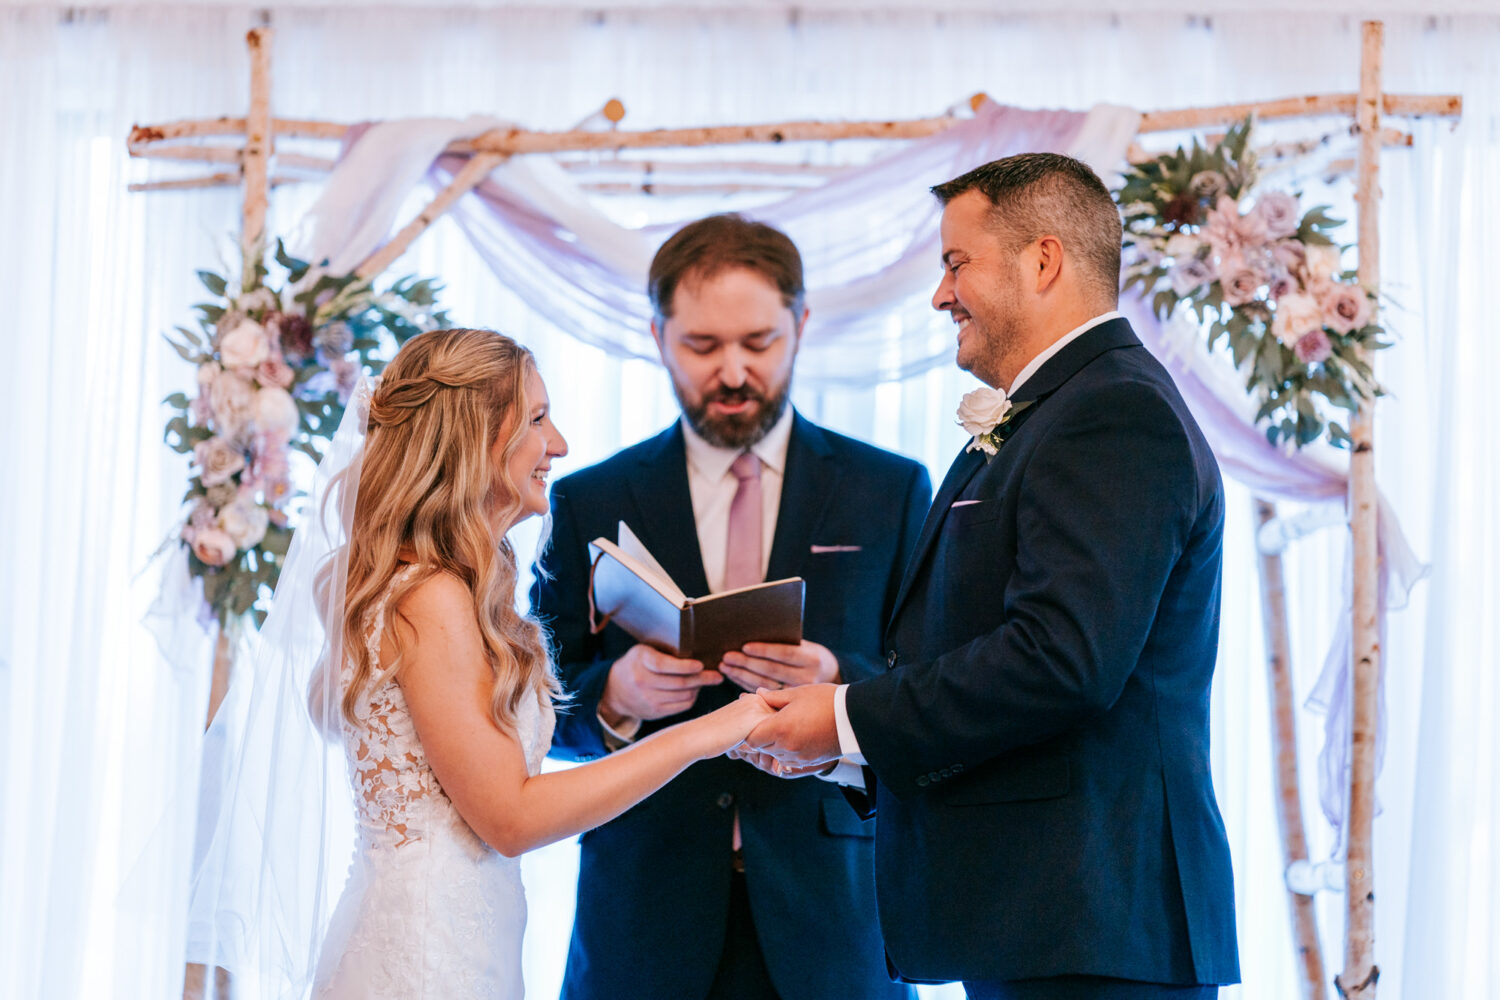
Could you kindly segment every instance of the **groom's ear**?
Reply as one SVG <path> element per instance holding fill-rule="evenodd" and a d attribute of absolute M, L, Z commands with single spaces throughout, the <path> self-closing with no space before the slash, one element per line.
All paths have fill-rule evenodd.
<path fill-rule="evenodd" d="M 1062 276 L 1062 240 L 1050 234 L 1039 238 L 1032 246 L 1032 266 L 1037 277 L 1037 295 L 1043 295 L 1055 288 Z"/>

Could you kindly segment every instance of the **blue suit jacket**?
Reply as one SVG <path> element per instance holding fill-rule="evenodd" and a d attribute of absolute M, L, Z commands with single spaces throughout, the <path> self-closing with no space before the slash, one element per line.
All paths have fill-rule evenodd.
<path fill-rule="evenodd" d="M 1167 374 L 1120 319 L 1085 332 L 1042 366 L 1017 392 L 1017 402 L 1031 400 L 992 461 L 978 451 L 957 457 L 923 527 L 887 632 L 890 671 L 849 688 L 849 719 L 878 783 L 877 885 L 882 926 L 892 967 L 913 980 L 991 981 L 1078 974 L 1182 984 L 1235 982 L 1238 972 L 1229 852 L 1209 772 L 1209 696 L 1218 638 L 1223 491 L 1215 459 Z"/>
<path fill-rule="evenodd" d="M 769 973 L 784 1000 L 905 997 L 906 990 L 889 982 L 873 903 L 873 826 L 851 813 L 836 786 L 813 778 L 788 781 L 767 776 L 744 763 L 720 758 L 695 764 L 659 792 L 610 823 L 583 835 L 576 917 L 563 994 L 567 998 L 692 998 L 705 996 L 717 966 L 727 919 L 732 815 L 739 809 L 751 907 Z M 805 578 L 804 635 L 834 650 L 845 678 L 869 677 L 883 669 L 882 631 L 931 495 L 930 478 L 919 464 L 814 426 L 798 415 L 791 434 L 768 578 Z M 635 641 L 615 626 L 591 636 L 587 622 L 588 544 L 595 537 L 615 538 L 617 522 L 624 519 L 686 593 L 708 593 L 688 487 L 683 432 L 678 426 L 556 483 L 552 492 L 553 538 L 532 596 L 533 607 L 550 628 L 560 673 L 576 701 L 559 719 L 552 754 L 585 760 L 607 752 L 596 714 L 608 670 Z M 703 690 L 691 712 L 643 725 L 642 735 L 725 704 L 741 691 L 729 682 Z M 812 546 L 860 546 L 858 551 L 812 553 Z"/>

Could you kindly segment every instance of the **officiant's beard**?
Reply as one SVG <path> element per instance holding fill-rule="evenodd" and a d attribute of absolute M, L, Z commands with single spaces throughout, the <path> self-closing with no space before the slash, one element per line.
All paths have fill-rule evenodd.
<path fill-rule="evenodd" d="M 748 448 L 762 439 L 783 415 L 789 399 L 790 383 L 790 378 L 770 397 L 746 385 L 731 389 L 722 387 L 706 395 L 695 405 L 686 399 L 679 385 L 673 379 L 673 389 L 689 425 L 707 442 L 716 447 L 732 449 Z M 742 414 L 712 415 L 709 410 L 710 403 L 717 402 L 733 404 L 744 401 L 759 402 L 759 406 Z"/>

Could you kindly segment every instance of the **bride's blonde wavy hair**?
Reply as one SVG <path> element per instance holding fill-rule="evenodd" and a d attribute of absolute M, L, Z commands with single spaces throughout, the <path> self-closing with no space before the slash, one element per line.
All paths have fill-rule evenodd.
<path fill-rule="evenodd" d="M 349 550 L 343 640 L 354 670 L 342 699 L 342 713 L 352 724 L 358 695 L 398 675 L 403 662 L 398 631 L 388 630 L 396 654 L 386 672 L 372 661 L 363 638 L 368 617 L 401 565 L 397 554 L 406 549 L 419 569 L 391 591 L 391 608 L 424 581 L 444 571 L 466 584 L 494 678 L 489 710 L 500 729 L 514 734 L 520 700 L 544 690 L 555 699 L 562 696 L 538 621 L 516 611 L 517 562 L 509 540 L 495 535 L 522 511 L 519 488 L 509 475 L 509 461 L 530 427 L 526 382 L 536 365 L 530 351 L 500 333 L 470 329 L 443 329 L 420 334 L 406 343 L 385 370 L 372 396 Z M 491 446 L 503 439 L 503 458 L 497 468 L 490 460 Z"/>

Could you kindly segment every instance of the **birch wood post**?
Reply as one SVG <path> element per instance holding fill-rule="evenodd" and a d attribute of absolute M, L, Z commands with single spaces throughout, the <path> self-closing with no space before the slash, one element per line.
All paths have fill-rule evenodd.
<path fill-rule="evenodd" d="M 1296 721 L 1291 670 L 1289 631 L 1282 556 L 1261 551 L 1258 560 L 1271 711 L 1273 764 L 1276 784 L 1278 824 L 1283 848 L 1283 872 L 1295 862 L 1308 860 L 1309 854 L 1302 811 L 1297 756 Z M 1294 943 L 1301 972 L 1301 997 L 1305 1000 L 1323 1000 L 1326 996 L 1325 968 L 1319 940 L 1313 897 L 1286 889 Z M 1253 503 L 1257 531 L 1277 516 L 1274 504 L 1258 498 Z"/>
<path fill-rule="evenodd" d="M 272 32 L 271 28 L 259 27 L 250 30 L 246 37 L 251 67 L 251 104 L 245 127 L 245 143 L 242 162 L 244 185 L 242 236 L 241 242 L 244 259 L 242 287 L 249 287 L 254 278 L 256 264 L 260 261 L 263 247 L 268 201 L 268 185 L 269 163 L 274 141 L 270 108 L 270 51 Z"/>
<path fill-rule="evenodd" d="M 1352 634 L 1352 710 L 1349 803 L 1346 830 L 1346 918 L 1344 968 L 1335 982 L 1342 996 L 1354 1000 L 1374 1000 L 1379 973 L 1374 957 L 1374 925 L 1375 903 L 1372 843 L 1379 670 L 1377 499 L 1374 475 L 1374 399 L 1365 399 L 1351 423 L 1350 515 L 1353 583 Z M 1378 294 L 1380 281 L 1378 228 L 1380 127 L 1383 23 L 1369 20 L 1362 25 L 1363 44 L 1357 123 L 1359 136 L 1357 185 L 1358 281 L 1367 290 Z"/>

